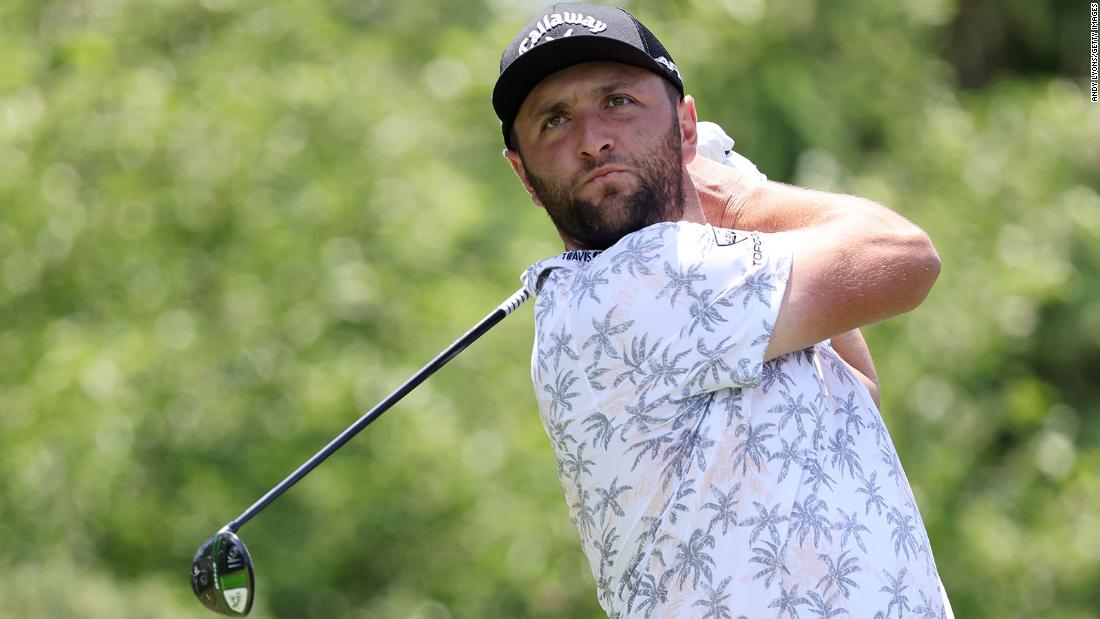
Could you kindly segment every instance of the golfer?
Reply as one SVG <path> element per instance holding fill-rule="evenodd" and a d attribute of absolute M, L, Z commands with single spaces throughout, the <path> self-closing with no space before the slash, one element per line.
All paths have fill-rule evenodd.
<path fill-rule="evenodd" d="M 926 233 L 892 211 L 869 200 L 784 185 L 697 156 L 698 128 L 695 108 L 672 56 L 646 27 L 622 9 L 586 4 L 556 4 L 539 13 L 505 49 L 492 101 L 502 124 L 507 159 L 536 205 L 545 209 L 565 244 L 565 253 L 536 263 L 523 274 L 524 286 L 537 297 L 532 377 L 545 430 L 550 438 L 571 516 L 589 561 L 600 603 L 610 617 L 756 618 L 809 617 L 891 618 L 952 616 L 914 497 L 877 407 L 877 377 L 858 327 L 911 310 L 922 302 L 939 273 L 939 259 Z"/>

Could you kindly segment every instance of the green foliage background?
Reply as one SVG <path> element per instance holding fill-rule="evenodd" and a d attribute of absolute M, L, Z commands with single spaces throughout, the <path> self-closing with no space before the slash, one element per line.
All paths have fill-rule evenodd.
<path fill-rule="evenodd" d="M 7 0 L 0 5 L 0 537 L 0 617 L 205 617 L 186 584 L 194 548 L 513 291 L 523 267 L 559 250 L 557 236 L 508 171 L 489 97 L 502 46 L 543 3 L 517 0 L 385 2 L 381 0 Z M 900 0 L 656 0 L 628 4 L 672 49 L 703 118 L 720 122 L 771 179 L 876 198 L 929 229 L 943 257 L 943 276 L 925 304 L 912 314 L 865 329 L 883 381 L 883 408 L 930 532 L 940 571 L 959 617 L 1100 618 L 1100 106 L 1087 100 L 1088 4 L 1080 1 Z M 528 370 L 532 323 L 529 307 L 503 323 L 243 530 L 258 570 L 257 617 L 598 617 L 594 587 L 571 526 L 532 396 Z"/>

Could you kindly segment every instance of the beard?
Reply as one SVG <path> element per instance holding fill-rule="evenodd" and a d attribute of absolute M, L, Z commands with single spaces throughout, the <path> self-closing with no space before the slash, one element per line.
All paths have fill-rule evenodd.
<path fill-rule="evenodd" d="M 674 122 L 661 143 L 649 152 L 637 157 L 612 155 L 589 163 L 577 175 L 581 177 L 601 166 L 609 164 L 624 164 L 632 167 L 638 177 L 638 187 L 633 193 L 625 194 L 611 187 L 606 188 L 601 206 L 576 195 L 565 182 L 555 183 L 541 177 L 528 168 L 527 176 L 551 219 L 558 229 L 586 248 L 595 249 L 606 249 L 628 234 L 653 224 L 665 221 L 676 221 L 682 218 L 684 211 L 681 140 L 679 124 L 674 117 Z"/>

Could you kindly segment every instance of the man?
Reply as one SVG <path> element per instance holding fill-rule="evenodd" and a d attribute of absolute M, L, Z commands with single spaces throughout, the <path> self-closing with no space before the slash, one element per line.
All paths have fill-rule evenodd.
<path fill-rule="evenodd" d="M 502 123 L 507 159 L 537 206 L 546 209 L 568 251 L 528 268 L 522 281 L 537 298 L 532 375 L 543 421 L 558 462 L 558 473 L 596 583 L 600 603 L 610 617 L 951 617 L 916 503 L 876 406 L 877 376 L 857 327 L 910 310 L 922 301 L 939 273 L 939 259 L 926 234 L 900 216 L 871 201 L 768 182 L 696 156 L 698 119 L 674 61 L 653 34 L 624 10 L 585 4 L 558 4 L 545 9 L 505 49 L 492 103 Z"/>

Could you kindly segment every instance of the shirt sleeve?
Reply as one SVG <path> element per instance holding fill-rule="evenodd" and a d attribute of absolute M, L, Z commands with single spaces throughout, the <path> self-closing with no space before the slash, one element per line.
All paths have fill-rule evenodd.
<path fill-rule="evenodd" d="M 558 283 L 551 274 L 540 293 L 547 296 L 547 286 L 562 290 L 564 295 L 553 303 L 567 330 L 550 337 L 555 343 L 546 355 L 576 353 L 593 392 L 611 408 L 634 402 L 643 407 L 665 398 L 678 399 L 726 388 L 755 387 L 762 381 L 763 359 L 789 278 L 791 259 L 782 236 L 716 228 L 689 222 L 662 222 L 628 235 L 597 260 Z M 546 328 L 536 306 L 536 329 Z"/>
<path fill-rule="evenodd" d="M 696 226 L 693 235 L 682 232 L 671 246 L 676 252 L 664 264 L 666 283 L 657 296 L 673 320 L 664 326 L 665 332 L 675 331 L 673 348 L 681 358 L 678 365 L 686 370 L 679 381 L 680 397 L 687 397 L 726 388 L 755 387 L 761 382 L 764 359 L 790 275 L 791 255 L 781 236 L 756 232 Z"/>

